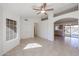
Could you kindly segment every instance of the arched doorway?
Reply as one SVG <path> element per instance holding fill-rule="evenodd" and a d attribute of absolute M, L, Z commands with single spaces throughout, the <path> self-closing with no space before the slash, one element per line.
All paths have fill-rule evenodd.
<path fill-rule="evenodd" d="M 66 43 L 69 44 L 74 47 L 78 48 L 79 40 L 79 30 L 78 32 L 79 27 L 78 23 L 78 19 L 74 18 L 64 18 L 62 19 L 61 19 L 55 22 L 54 25 L 54 40 L 55 40 L 59 41 L 57 40 L 62 41 Z"/>

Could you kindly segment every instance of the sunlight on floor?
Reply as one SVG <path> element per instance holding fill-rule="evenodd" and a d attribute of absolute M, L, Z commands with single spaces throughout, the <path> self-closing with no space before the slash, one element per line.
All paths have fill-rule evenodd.
<path fill-rule="evenodd" d="M 37 43 L 31 43 L 27 44 L 24 48 L 24 49 L 28 49 L 35 48 L 41 47 L 43 46 Z"/>
<path fill-rule="evenodd" d="M 77 38 L 69 37 L 65 37 L 65 42 L 71 45 L 72 47 L 77 48 L 79 47 L 79 39 Z"/>

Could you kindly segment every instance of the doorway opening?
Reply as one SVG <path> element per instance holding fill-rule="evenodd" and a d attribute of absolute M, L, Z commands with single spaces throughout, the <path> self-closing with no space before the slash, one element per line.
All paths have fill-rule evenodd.
<path fill-rule="evenodd" d="M 72 18 L 65 18 L 60 20 L 59 20 L 54 23 L 55 26 L 53 27 L 55 27 L 54 32 L 54 36 L 55 40 L 57 40 L 65 42 L 67 44 L 68 44 L 73 47 L 78 48 L 79 40 L 79 30 L 78 19 Z"/>
<path fill-rule="evenodd" d="M 34 23 L 34 37 L 37 37 L 37 29 L 38 23 Z"/>

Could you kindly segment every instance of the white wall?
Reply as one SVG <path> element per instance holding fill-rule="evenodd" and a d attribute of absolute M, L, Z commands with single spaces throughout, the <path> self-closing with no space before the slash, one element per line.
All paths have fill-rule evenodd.
<path fill-rule="evenodd" d="M 53 29 L 54 26 L 52 22 L 49 22 L 49 20 L 44 20 L 46 21 L 42 21 L 37 24 L 38 28 L 37 26 L 37 36 L 47 40 L 52 41 L 54 40 L 52 36 L 53 36 L 53 32 L 54 28 Z"/>
<path fill-rule="evenodd" d="M 43 21 L 39 22 L 37 26 L 38 26 L 37 29 L 37 36 L 45 39 L 48 39 L 48 20 Z"/>
<path fill-rule="evenodd" d="M 20 38 L 22 39 L 33 38 L 34 36 L 34 24 L 39 22 L 40 21 L 40 17 L 39 19 L 35 18 L 22 17 L 20 19 L 20 28 L 21 26 L 20 31 L 20 35 L 21 33 Z M 28 21 L 23 20 L 25 19 L 28 19 Z"/>
<path fill-rule="evenodd" d="M 77 18 L 78 19 L 79 18 L 78 16 L 79 16 L 79 11 L 75 11 L 75 12 L 67 13 L 67 14 L 63 14 L 63 15 L 61 15 L 54 18 L 55 20 L 53 20 L 53 22 L 55 22 L 61 19 L 63 19 L 63 18 Z M 51 21 L 52 21 L 52 20 Z"/>
<path fill-rule="evenodd" d="M 2 7 L 0 5 L 0 55 L 2 55 L 3 50 L 2 52 L 3 48 L 3 40 L 2 42 L 3 38 L 3 25 L 2 14 Z"/>
<path fill-rule="evenodd" d="M 33 38 L 34 36 L 34 24 L 32 22 L 26 21 L 22 21 L 24 22 L 20 24 L 21 26 L 21 39 Z"/>
<path fill-rule="evenodd" d="M 48 40 L 53 41 L 54 41 L 54 24 L 52 22 L 48 21 L 49 22 L 48 25 Z M 53 17 L 52 20 L 54 20 Z"/>
<path fill-rule="evenodd" d="M 7 52 L 18 45 L 19 45 L 20 41 L 20 30 L 18 29 L 20 29 L 19 25 L 19 21 L 20 17 L 18 15 L 11 12 L 7 10 L 3 10 L 3 54 Z M 17 22 L 17 37 L 14 39 L 7 41 L 6 40 L 6 18 L 13 19 L 11 20 L 16 20 Z"/>
<path fill-rule="evenodd" d="M 53 30 L 54 25 L 51 21 L 50 23 L 50 20 L 53 20 L 53 12 L 49 12 L 48 15 L 48 20 L 42 21 L 41 20 L 38 24 L 37 31 L 38 36 L 42 38 L 46 39 L 50 41 L 53 41 L 54 40 L 53 33 L 54 28 Z"/>
<path fill-rule="evenodd" d="M 73 22 L 74 21 L 68 22 L 57 23 L 54 25 L 63 25 L 70 24 L 74 25 L 78 24 L 78 20 L 75 21 Z M 67 20 L 67 19 L 66 18 L 66 20 Z"/>
<path fill-rule="evenodd" d="M 48 12 L 48 28 L 49 26 L 48 30 L 49 34 L 48 35 L 48 40 L 53 41 L 54 41 L 54 25 L 52 21 L 54 20 L 54 19 L 53 15 L 54 17 L 53 11 L 49 11 L 51 12 Z"/>

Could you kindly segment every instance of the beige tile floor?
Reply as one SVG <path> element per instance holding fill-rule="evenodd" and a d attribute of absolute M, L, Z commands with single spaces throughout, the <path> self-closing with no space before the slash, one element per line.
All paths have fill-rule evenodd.
<path fill-rule="evenodd" d="M 49 41 L 44 39 L 39 38 L 35 37 L 37 38 L 26 39 L 22 39 L 20 45 L 19 45 L 10 51 L 3 55 L 6 56 L 79 56 L 79 49 L 78 48 L 74 48 L 69 45 L 62 40 L 60 40 L 58 39 L 52 42 Z M 24 48 L 25 46 L 29 44 L 30 43 L 36 43 L 41 45 L 42 47 L 33 48 L 25 49 Z"/>

